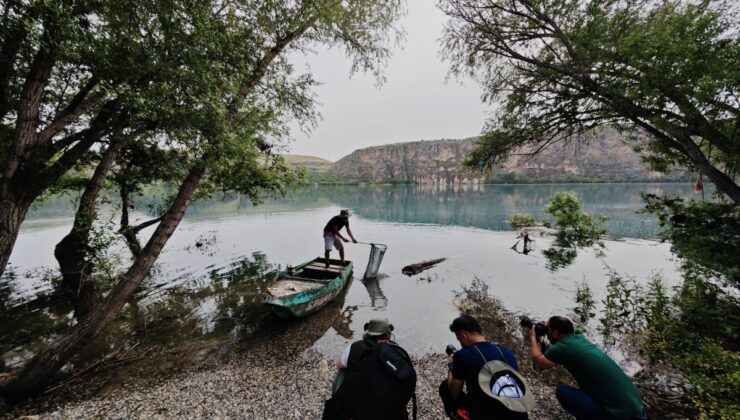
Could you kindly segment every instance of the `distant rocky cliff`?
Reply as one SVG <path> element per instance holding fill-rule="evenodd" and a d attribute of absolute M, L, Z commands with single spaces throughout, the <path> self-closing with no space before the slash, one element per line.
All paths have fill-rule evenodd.
<path fill-rule="evenodd" d="M 670 181 L 689 178 L 682 170 L 666 175 L 648 170 L 638 156 L 616 131 L 606 130 L 593 135 L 588 143 L 576 141 L 551 146 L 535 156 L 528 156 L 525 150 L 520 151 L 490 174 L 475 173 L 461 168 L 461 163 L 474 146 L 477 139 L 421 141 L 372 147 L 356 150 L 330 166 L 329 172 L 336 176 L 375 182 L 411 182 L 425 184 L 439 184 L 501 182 L 596 182 L 619 181 Z"/>
<path fill-rule="evenodd" d="M 330 171 L 336 174 L 378 182 L 394 181 L 399 182 L 432 183 L 473 182 L 483 181 L 480 177 L 460 169 L 459 165 L 472 148 L 474 143 L 473 138 L 464 140 L 448 140 L 426 141 L 393 144 L 356 150 L 332 165 Z"/>

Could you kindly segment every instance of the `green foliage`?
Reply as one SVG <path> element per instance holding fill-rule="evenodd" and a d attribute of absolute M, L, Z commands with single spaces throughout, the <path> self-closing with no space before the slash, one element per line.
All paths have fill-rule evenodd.
<path fill-rule="evenodd" d="M 93 269 L 91 274 L 96 280 L 101 290 L 104 291 L 116 284 L 118 278 L 125 270 L 124 260 L 121 253 L 113 245 L 120 245 L 120 237 L 117 233 L 118 229 L 115 222 L 108 220 L 91 227 L 90 239 L 87 245 L 87 249 Z"/>
<path fill-rule="evenodd" d="M 608 218 L 600 215 L 593 215 L 581 211 L 581 204 L 574 192 L 559 192 L 552 195 L 547 205 L 545 206 L 544 211 L 552 215 L 555 220 L 556 225 L 560 231 L 569 232 L 579 237 L 598 239 L 602 235 L 606 234 L 606 230 L 602 225 Z"/>
<path fill-rule="evenodd" d="M 581 203 L 573 192 L 560 191 L 552 195 L 544 209 L 544 211 L 553 217 L 558 231 L 553 246 L 543 252 L 548 261 L 547 268 L 552 271 L 565 267 L 573 263 L 578 253 L 578 248 L 587 247 L 598 245 L 604 247 L 598 240 L 607 232 L 603 225 L 607 218 L 600 215 L 593 215 L 581 211 Z M 544 226 L 550 226 L 545 221 Z"/>
<path fill-rule="evenodd" d="M 733 419 L 740 415 L 740 407 L 736 398 L 740 391 L 740 357 L 738 345 L 740 330 L 740 301 L 713 284 L 711 273 L 694 265 L 687 265 L 684 270 L 684 284 L 671 294 L 667 291 L 660 275 L 654 274 L 645 288 L 639 286 L 634 279 L 625 277 L 610 269 L 606 296 L 603 301 L 604 307 L 600 320 L 602 333 L 607 344 L 614 344 L 619 340 L 632 338 L 643 354 L 656 364 L 671 366 L 679 371 L 686 382 L 684 389 L 686 399 L 682 403 L 680 409 L 695 412 L 704 418 Z M 576 297 L 577 306 L 581 307 L 584 293 L 580 287 Z"/>
<path fill-rule="evenodd" d="M 518 212 L 514 212 L 511 216 L 508 221 L 508 222 L 512 227 L 517 229 L 534 226 L 536 225 L 536 220 L 534 216 L 528 213 Z"/>
<path fill-rule="evenodd" d="M 674 251 L 684 259 L 708 268 L 721 274 L 736 287 L 740 286 L 740 259 L 737 254 L 740 247 L 740 206 L 735 204 L 689 201 L 671 197 L 663 197 L 647 194 L 642 197 L 647 203 L 645 211 L 655 214 L 663 228 L 660 237 L 670 242 Z"/>
<path fill-rule="evenodd" d="M 317 184 L 336 185 L 352 185 L 364 182 L 360 179 L 329 172 L 317 172 L 309 171 L 307 175 L 308 182 Z"/>
<path fill-rule="evenodd" d="M 614 345 L 619 335 L 630 334 L 640 330 L 644 322 L 643 311 L 644 301 L 642 289 L 634 278 L 622 276 L 615 271 L 610 269 L 606 292 L 606 296 L 602 302 L 604 306 L 603 315 L 600 319 L 602 333 L 607 345 Z"/>
<path fill-rule="evenodd" d="M 578 254 L 578 248 L 568 242 L 562 246 L 558 244 L 542 251 L 547 260 L 546 267 L 549 271 L 553 271 L 570 266 L 575 260 Z"/>
<path fill-rule="evenodd" d="M 740 107 L 740 67 L 740 33 L 727 29 L 736 27 L 737 10 L 732 0 L 694 2 L 679 0 L 654 1 L 580 0 L 443 0 L 439 6 L 449 18 L 443 37 L 442 52 L 455 75 L 472 75 L 482 83 L 484 100 L 497 105 L 498 112 L 488 121 L 484 134 L 466 163 L 469 168 L 494 168 L 512 153 L 536 153 L 553 143 L 573 141 L 594 141 L 583 135 L 599 125 L 615 127 L 632 138 L 633 147 L 654 170 L 667 171 L 672 167 L 697 168 L 714 182 L 718 189 L 738 203 L 740 191 L 734 177 L 740 169 L 740 131 L 736 130 Z"/>
<path fill-rule="evenodd" d="M 576 295 L 576 306 L 574 309 L 575 314 L 579 317 L 580 324 L 587 324 L 588 320 L 592 318 L 596 315 L 595 311 L 595 301 L 593 297 L 593 294 L 587 282 L 585 280 L 577 286 Z"/>
<path fill-rule="evenodd" d="M 671 299 L 655 298 L 660 295 L 654 289 L 646 299 L 649 309 L 646 313 L 645 323 L 646 327 L 642 336 L 643 348 L 651 358 L 671 364 L 681 372 L 688 382 L 687 394 L 691 408 L 699 412 L 704 418 L 736 419 L 740 413 L 737 397 L 740 393 L 740 355 L 738 351 L 738 339 L 740 335 L 740 302 L 712 285 L 706 274 L 695 267 L 687 267 L 684 284 Z"/>

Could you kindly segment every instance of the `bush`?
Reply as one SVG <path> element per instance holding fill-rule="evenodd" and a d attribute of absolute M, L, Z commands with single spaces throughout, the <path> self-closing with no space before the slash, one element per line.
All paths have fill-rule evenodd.
<path fill-rule="evenodd" d="M 516 212 L 510 216 L 508 222 L 512 227 L 517 229 L 534 226 L 536 225 L 536 220 L 534 216 L 528 213 Z"/>
<path fill-rule="evenodd" d="M 597 239 L 606 233 L 603 223 L 607 220 L 607 216 L 597 215 L 593 215 L 581 211 L 581 204 L 574 192 L 557 192 L 551 196 L 547 205 L 545 206 L 544 211 L 550 214 L 555 219 L 555 223 L 560 231 L 568 232 L 580 237 L 586 238 Z"/>
<path fill-rule="evenodd" d="M 740 260 L 737 256 L 740 248 L 740 206 L 735 204 L 689 201 L 671 197 L 660 197 L 646 193 L 643 197 L 647 204 L 645 211 L 655 214 L 663 230 L 660 235 L 661 239 L 670 241 L 675 252 L 684 259 L 689 260 L 722 274 L 735 287 L 740 286 Z"/>
<path fill-rule="evenodd" d="M 622 342 L 624 338 L 631 337 L 642 353 L 654 364 L 674 367 L 685 379 L 685 399 L 675 411 L 691 410 L 703 418 L 729 419 L 740 418 L 740 405 L 737 398 L 740 393 L 740 355 L 737 350 L 740 325 L 740 303 L 732 295 L 713 285 L 706 271 L 695 265 L 689 264 L 684 267 L 684 284 L 673 295 L 669 294 L 659 275 L 654 275 L 647 287 L 643 289 L 632 279 L 611 271 L 602 313 L 600 330 L 607 345 Z M 577 292 L 575 312 L 587 320 L 592 307 L 588 285 L 580 285 Z M 656 407 L 663 410 L 667 407 Z"/>

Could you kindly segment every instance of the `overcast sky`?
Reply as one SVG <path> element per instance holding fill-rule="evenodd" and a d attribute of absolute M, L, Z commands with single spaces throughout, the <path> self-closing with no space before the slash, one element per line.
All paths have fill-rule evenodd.
<path fill-rule="evenodd" d="M 379 89 L 372 75 L 357 74 L 349 78 L 350 64 L 340 51 L 321 51 L 304 59 L 321 85 L 315 89 L 322 119 L 309 136 L 296 129 L 291 132 L 295 140 L 290 146 L 290 153 L 315 156 L 335 161 L 359 148 L 400 142 L 471 137 L 479 134 L 489 109 L 480 101 L 480 88 L 471 80 L 463 84 L 453 79 L 445 83 L 448 66 L 439 59 L 439 40 L 445 18 L 435 6 L 433 0 L 409 0 L 407 4 L 408 14 L 400 21 L 406 32 L 406 40 L 394 53 L 385 70 L 387 82 Z M 299 71 L 306 64 L 299 64 Z"/>

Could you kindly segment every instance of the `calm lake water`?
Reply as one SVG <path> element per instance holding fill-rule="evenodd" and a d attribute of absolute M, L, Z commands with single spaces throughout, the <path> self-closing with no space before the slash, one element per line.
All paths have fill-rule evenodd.
<path fill-rule="evenodd" d="M 257 207 L 236 197 L 194 203 L 159 259 L 154 272 L 106 335 L 88 351 L 93 356 L 139 342 L 167 345 L 211 337 L 230 337 L 237 341 L 244 340 L 268 324 L 280 326 L 260 303 L 264 289 L 278 269 L 322 255 L 322 228 L 342 208 L 352 209 L 351 227 L 358 241 L 382 243 L 388 246 L 378 280 L 364 283 L 361 278 L 368 260 L 370 246 L 358 244 L 346 244 L 347 258 L 355 263 L 355 277 L 340 305 L 326 310 L 341 310 L 344 323 L 321 326 L 322 332 L 311 348 L 336 359 L 345 345 L 362 334 L 362 326 L 370 317 L 387 316 L 396 327 L 396 339 L 413 354 L 438 353 L 455 338 L 446 328 L 457 313 L 454 296 L 477 278 L 489 286 L 489 293 L 500 298 L 508 310 L 543 318 L 553 314 L 572 314 L 576 285 L 587 281 L 598 301 L 604 296 L 608 267 L 644 283 L 657 272 L 670 284 L 678 282 L 677 263 L 668 245 L 654 241 L 659 226 L 651 215 L 638 213 L 642 206 L 640 192 L 691 196 L 691 184 L 553 184 L 549 185 L 487 185 L 440 189 L 429 186 L 311 186 L 292 193 L 287 198 L 269 199 Z M 0 283 L 0 366 L 17 367 L 40 345 L 66 328 L 70 321 L 70 307 L 53 294 L 49 278 L 56 275 L 53 247 L 70 229 L 73 206 L 68 197 L 54 197 L 31 211 L 22 228 L 6 274 Z M 604 241 L 604 249 L 581 249 L 571 258 L 552 260 L 542 254 L 553 244 L 550 237 L 535 238 L 534 250 L 526 255 L 511 249 L 518 239 L 505 221 L 513 211 L 530 212 L 543 219 L 542 209 L 552 193 L 563 190 L 576 192 L 586 211 L 610 216 L 607 225 L 611 239 Z M 449 260 L 412 278 L 401 274 L 402 266 L 441 256 Z M 128 255 L 124 245 L 117 243 L 113 251 L 125 263 Z M 152 227 L 141 234 L 151 235 Z M 143 221 L 148 216 L 136 214 Z"/>

